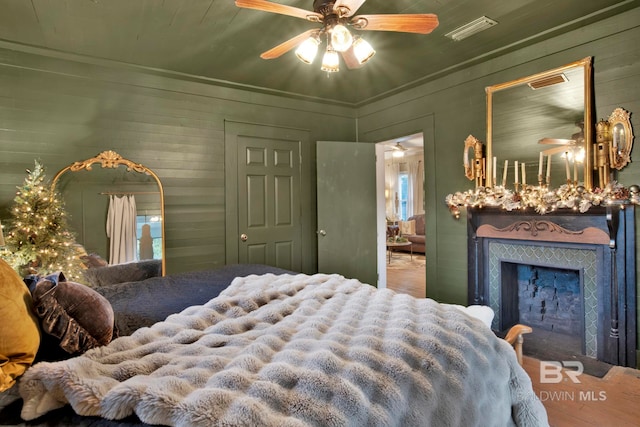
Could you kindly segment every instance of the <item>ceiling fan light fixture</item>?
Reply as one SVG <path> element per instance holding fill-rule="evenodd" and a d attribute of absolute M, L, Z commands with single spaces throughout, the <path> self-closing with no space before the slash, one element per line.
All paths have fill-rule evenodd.
<path fill-rule="evenodd" d="M 363 64 L 373 57 L 376 52 L 371 45 L 367 41 L 360 37 L 356 37 L 353 43 L 353 52 L 359 64 L 361 65 Z"/>
<path fill-rule="evenodd" d="M 349 31 L 343 24 L 337 24 L 331 28 L 331 44 L 334 50 L 338 52 L 343 52 L 349 49 L 353 42 L 353 37 Z"/>
<path fill-rule="evenodd" d="M 339 71 L 339 57 L 338 53 L 332 47 L 328 47 L 323 57 L 321 69 L 323 71 L 330 73 Z"/>
<path fill-rule="evenodd" d="M 320 41 L 315 37 L 310 37 L 299 45 L 295 52 L 296 56 L 303 62 L 307 64 L 311 64 L 314 60 L 317 54 L 318 48 Z"/>

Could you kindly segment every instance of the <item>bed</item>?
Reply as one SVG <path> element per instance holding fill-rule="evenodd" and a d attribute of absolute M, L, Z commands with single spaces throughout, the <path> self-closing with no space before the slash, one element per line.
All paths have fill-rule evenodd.
<path fill-rule="evenodd" d="M 480 321 L 456 307 L 376 288 L 338 275 L 304 275 L 264 266 L 229 266 L 214 274 L 207 272 L 154 278 L 100 290 L 112 304 L 121 336 L 110 343 L 62 361 L 35 363 L 1 399 L 0 424 L 23 425 L 58 425 L 123 426 L 153 424 L 184 426 L 249 425 L 301 426 L 306 425 L 400 425 L 548 426 L 545 410 L 533 392 L 530 380 L 518 363 L 513 349 Z"/>

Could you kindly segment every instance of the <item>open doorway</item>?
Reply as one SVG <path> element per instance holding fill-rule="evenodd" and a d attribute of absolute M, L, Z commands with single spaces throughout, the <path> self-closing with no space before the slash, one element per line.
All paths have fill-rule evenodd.
<path fill-rule="evenodd" d="M 384 188 L 377 191 L 378 197 L 378 206 L 384 206 L 386 222 L 386 243 L 378 248 L 378 259 L 385 259 L 386 287 L 401 293 L 407 293 L 420 298 L 426 297 L 425 222 L 424 179 L 424 142 L 422 132 L 378 143 L 384 147 Z M 383 258 L 379 254 L 385 254 Z"/>

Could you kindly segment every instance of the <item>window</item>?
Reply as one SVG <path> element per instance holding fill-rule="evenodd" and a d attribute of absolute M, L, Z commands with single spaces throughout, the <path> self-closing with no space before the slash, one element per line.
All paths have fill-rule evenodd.
<path fill-rule="evenodd" d="M 409 177 L 407 172 L 400 172 L 399 175 L 399 216 L 401 220 L 406 221 L 408 217 L 407 207 L 409 195 L 408 192 L 409 185 L 408 184 Z"/>
<path fill-rule="evenodd" d="M 161 219 L 160 215 L 154 215 L 149 214 L 145 215 L 137 215 L 136 219 L 137 229 L 137 255 L 139 260 L 146 259 L 162 259 L 162 236 Z M 149 248 L 145 249 L 141 247 L 141 240 L 146 240 L 143 236 L 143 227 L 146 229 L 145 225 L 148 225 L 151 237 L 151 243 L 152 253 L 150 253 Z"/>

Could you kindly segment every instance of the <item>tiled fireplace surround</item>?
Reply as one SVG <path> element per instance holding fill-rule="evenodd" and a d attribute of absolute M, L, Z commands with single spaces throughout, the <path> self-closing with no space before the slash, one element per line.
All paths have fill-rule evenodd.
<path fill-rule="evenodd" d="M 496 314 L 492 328 L 498 332 L 504 331 L 516 323 L 526 323 L 519 320 L 517 280 L 509 266 L 516 264 L 574 270 L 579 272 L 584 320 L 580 336 L 583 354 L 611 364 L 636 367 L 636 319 L 635 244 L 634 207 L 593 207 L 584 214 L 567 209 L 541 215 L 531 210 L 510 212 L 495 208 L 468 209 L 468 304 L 488 304 Z"/>

